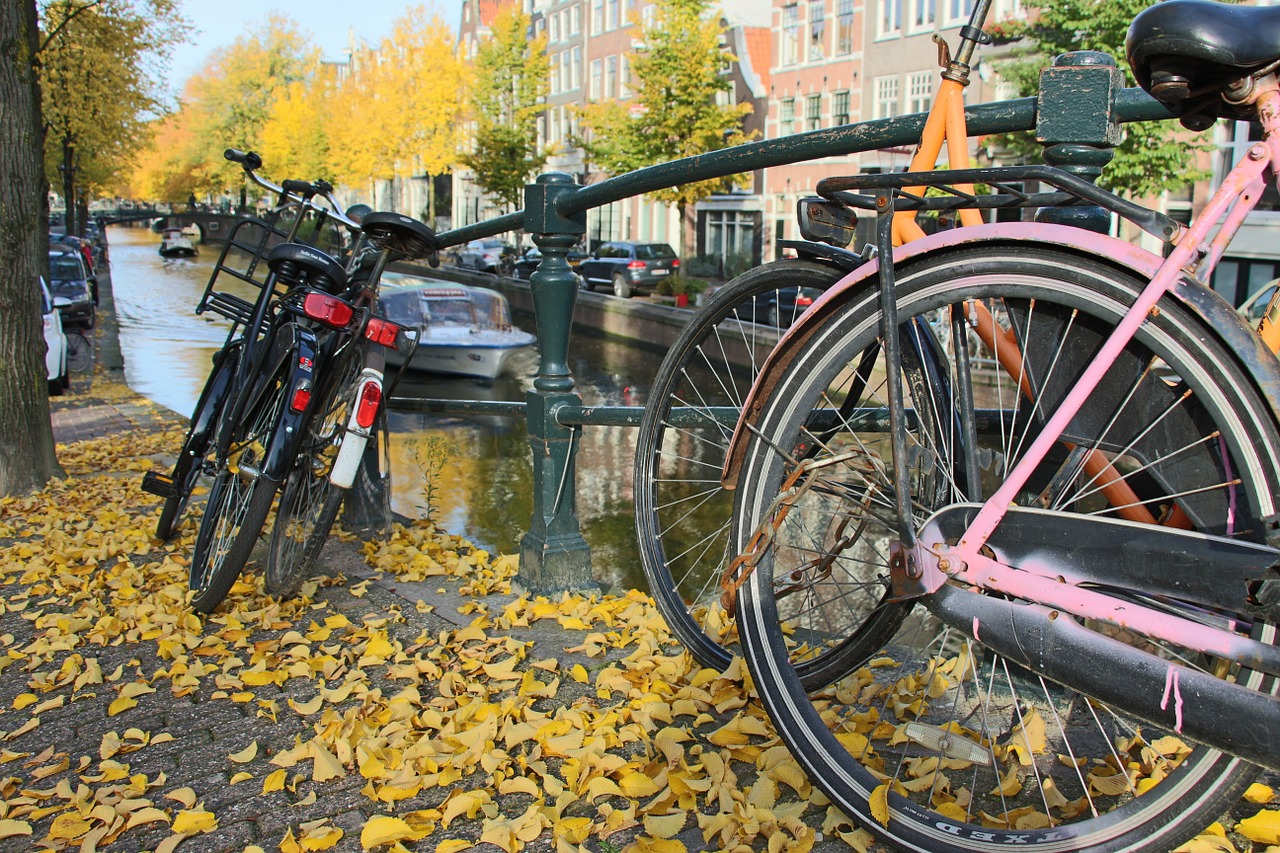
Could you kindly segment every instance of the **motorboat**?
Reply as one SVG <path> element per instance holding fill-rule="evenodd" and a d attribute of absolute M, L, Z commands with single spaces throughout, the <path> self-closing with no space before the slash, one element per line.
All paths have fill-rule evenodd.
<path fill-rule="evenodd" d="M 403 328 L 417 333 L 417 347 L 408 366 L 408 370 L 435 374 L 470 377 L 492 381 L 502 373 L 511 355 L 535 343 L 535 336 L 513 326 L 506 298 L 499 292 L 485 288 L 449 283 L 398 273 L 386 273 L 383 278 L 383 286 L 379 301 L 379 313 Z M 387 350 L 387 367 L 401 367 L 405 356 L 394 350 Z"/>
<path fill-rule="evenodd" d="M 184 234 L 182 229 L 174 227 L 167 227 L 162 230 L 161 234 L 162 238 L 159 253 L 163 258 L 189 258 L 197 255 L 197 249 L 188 236 Z"/>

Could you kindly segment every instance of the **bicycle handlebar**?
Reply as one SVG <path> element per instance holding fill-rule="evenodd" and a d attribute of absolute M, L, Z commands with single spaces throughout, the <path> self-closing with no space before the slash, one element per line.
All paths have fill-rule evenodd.
<path fill-rule="evenodd" d="M 333 186 L 326 181 L 318 179 L 315 183 L 296 180 L 286 180 L 278 185 L 262 177 L 256 170 L 262 167 L 261 157 L 254 152 L 245 152 L 230 148 L 224 151 L 225 160 L 239 163 L 252 181 L 262 188 L 280 197 L 282 203 L 293 203 L 325 214 L 357 234 L 362 230 L 360 224 L 348 218 L 342 211 L 341 206 L 333 195 Z M 328 208 L 311 201 L 317 195 L 329 204 Z"/>

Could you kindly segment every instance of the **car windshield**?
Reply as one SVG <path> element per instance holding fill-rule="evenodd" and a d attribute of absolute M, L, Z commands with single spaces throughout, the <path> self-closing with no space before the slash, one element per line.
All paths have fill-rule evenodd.
<path fill-rule="evenodd" d="M 638 259 L 646 260 L 661 259 L 669 259 L 677 257 L 674 251 L 668 244 L 643 244 L 636 246 L 635 254 Z"/>
<path fill-rule="evenodd" d="M 82 278 L 80 264 L 74 257 L 64 256 L 55 256 L 50 258 L 50 272 L 52 280 L 77 280 Z"/>

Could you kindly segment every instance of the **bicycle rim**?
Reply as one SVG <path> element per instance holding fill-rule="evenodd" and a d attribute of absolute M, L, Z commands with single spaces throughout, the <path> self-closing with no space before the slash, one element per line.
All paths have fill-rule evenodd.
<path fill-rule="evenodd" d="M 307 434 L 294 468 L 286 479 L 273 532 L 265 583 L 268 592 L 281 596 L 294 596 L 308 575 L 330 531 L 342 499 L 342 490 L 333 486 L 329 478 L 348 422 L 361 365 L 361 350 L 352 347 L 348 354 L 332 364 L 330 390 L 326 397 L 318 401 L 317 412 L 306 424 Z"/>
<path fill-rule="evenodd" d="M 802 287 L 809 296 L 824 290 L 844 275 L 837 267 L 809 261 L 787 260 L 748 271 L 719 290 L 693 317 L 667 354 L 655 378 L 637 440 L 635 473 L 637 537 L 650 591 L 674 634 L 703 666 L 722 669 L 729 665 L 737 644 L 735 628 L 720 603 L 721 578 L 730 561 L 729 530 L 734 495 L 721 487 L 720 476 L 736 416 L 779 331 L 767 325 L 783 292 Z M 823 683 L 831 677 L 808 662 L 801 667 L 806 679 Z"/>
<path fill-rule="evenodd" d="M 1251 766 L 1055 684 L 1002 658 L 967 633 L 948 628 L 919 602 L 883 645 L 866 647 L 864 665 L 830 688 L 806 698 L 791 661 L 808 649 L 845 640 L 843 632 L 781 631 L 795 605 L 779 592 L 778 578 L 820 556 L 832 568 L 886 588 L 888 543 L 897 538 L 894 494 L 884 435 L 868 426 L 883 402 L 874 392 L 862 396 L 867 422 L 846 418 L 840 430 L 818 437 L 811 428 L 815 409 L 833 409 L 855 361 L 877 347 L 879 314 L 875 294 L 852 300 L 808 342 L 766 403 L 744 465 L 734 544 L 741 548 L 762 524 L 776 528 L 773 542 L 740 595 L 739 629 L 758 691 L 793 753 L 833 802 L 894 843 L 911 850 L 996 850 L 1013 843 L 1045 850 L 1171 850 L 1230 806 L 1254 775 Z M 1043 248 L 968 247 L 964 253 L 927 258 L 898 270 L 899 320 L 920 324 L 945 371 L 925 390 L 908 385 L 908 409 L 940 411 L 939 424 L 955 424 L 906 449 L 915 466 L 944 472 L 948 489 L 931 495 L 912 480 L 915 522 L 947 503 L 991 494 L 1143 283 L 1101 262 Z M 1277 426 L 1232 356 L 1172 301 L 1151 318 L 1067 431 L 1074 446 L 1098 448 L 1157 519 L 1183 513 L 1203 531 L 1256 540 L 1275 493 L 1275 475 L 1265 449 L 1276 446 Z M 1019 502 L 1066 512 L 1117 515 L 1113 501 L 1066 447 L 1043 464 Z M 1082 620 L 1082 626 L 1167 658 L 1274 693 L 1274 681 L 1167 643 Z M 817 439 L 827 466 L 805 494 L 789 502 L 782 522 L 770 508 L 788 476 L 788 449 Z M 958 332 L 966 336 L 979 423 L 975 452 L 966 456 L 960 430 Z M 1159 606 L 1219 627 L 1233 622 L 1263 641 L 1276 642 L 1276 626 L 1164 600 Z M 871 593 L 858 602 L 846 597 L 825 602 L 835 624 L 866 624 L 883 604 Z M 980 305 L 1006 334 L 975 345 L 968 337 Z M 1017 373 L 996 365 L 1012 345 L 1021 355 Z M 865 527 L 856 541 L 835 533 L 852 522 Z M 952 305 L 966 321 L 954 327 Z"/>
<path fill-rule="evenodd" d="M 279 484 L 252 473 L 260 469 L 266 457 L 268 445 L 282 414 L 287 390 L 282 373 L 272 378 L 256 408 L 245 417 L 248 426 L 235 430 L 228 452 L 212 487 L 197 536 L 190 572 L 190 587 L 195 593 L 194 607 L 208 613 L 220 603 L 242 571 L 262 530 Z"/>

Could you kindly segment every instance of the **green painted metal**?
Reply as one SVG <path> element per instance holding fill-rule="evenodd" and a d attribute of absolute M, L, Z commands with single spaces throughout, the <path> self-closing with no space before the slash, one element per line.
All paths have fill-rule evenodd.
<path fill-rule="evenodd" d="M 754 142 L 643 169 L 586 187 L 577 187 L 570 176 L 557 173 L 543 175 L 526 188 L 525 210 L 438 234 L 442 248 L 523 228 L 531 233 L 544 258 L 530 280 L 541 353 L 539 374 L 524 404 L 476 401 L 394 400 L 423 410 L 525 416 L 533 455 L 535 507 L 528 534 L 522 539 L 519 581 L 529 590 L 542 593 L 597 588 L 591 573 L 589 548 L 581 534 L 576 512 L 575 451 L 583 425 L 639 425 L 643 408 L 582 406 L 566 361 L 577 287 L 566 254 L 585 231 L 585 211 L 623 199 L 682 184 L 772 167 L 891 147 L 913 146 L 920 137 L 926 116 L 914 115 L 865 122 Z M 1106 55 L 1081 52 L 1063 55 L 1044 73 L 1039 97 L 965 107 L 970 135 L 1036 130 L 1048 162 L 1093 181 L 1111 157 L 1110 148 L 1118 141 L 1120 123 L 1170 118 L 1167 111 L 1140 89 L 1122 89 L 1120 74 Z M 696 422 L 706 417 L 699 411 L 676 409 L 671 418 Z M 736 422 L 736 409 L 717 409 L 713 416 L 726 423 Z M 1086 219 L 1073 224 L 1098 227 L 1103 221 L 1085 209 Z"/>

